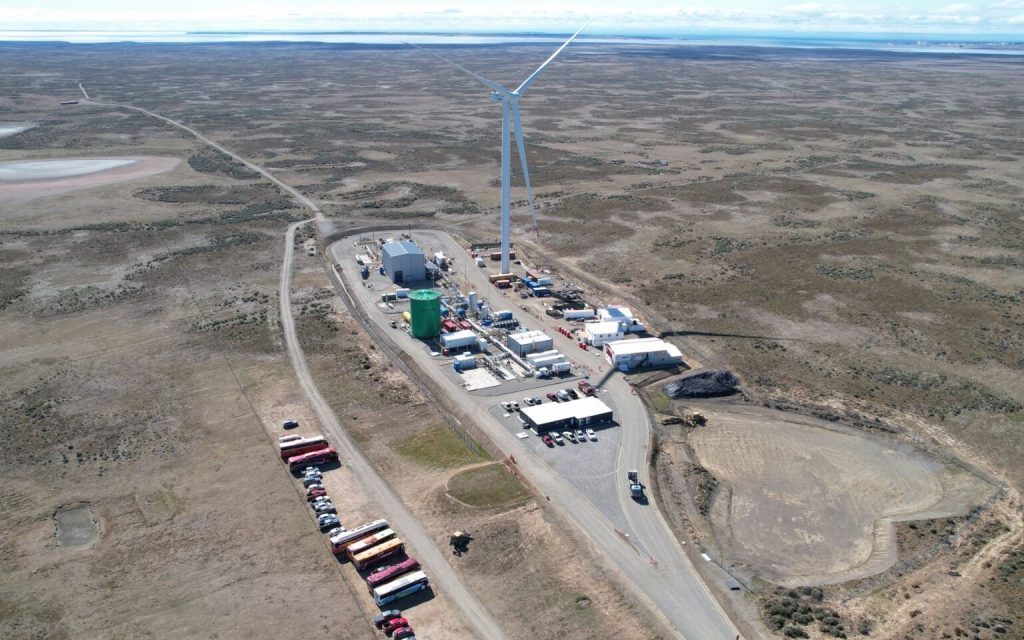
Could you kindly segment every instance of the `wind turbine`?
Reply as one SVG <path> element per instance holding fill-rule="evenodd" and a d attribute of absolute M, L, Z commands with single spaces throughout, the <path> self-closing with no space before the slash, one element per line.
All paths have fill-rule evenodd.
<path fill-rule="evenodd" d="M 502 106 L 501 177 L 501 273 L 505 274 L 510 273 L 510 229 L 511 225 L 510 196 L 511 177 L 510 170 L 510 133 L 514 133 L 520 160 L 534 228 L 537 228 L 536 209 L 529 177 L 521 120 L 519 102 L 523 94 L 549 64 L 587 27 L 589 21 L 567 40 L 546 60 L 513 91 L 477 74 L 454 62 L 418 45 L 406 43 L 422 50 L 469 75 L 492 89 L 490 99 L 494 102 L 500 102 Z"/>

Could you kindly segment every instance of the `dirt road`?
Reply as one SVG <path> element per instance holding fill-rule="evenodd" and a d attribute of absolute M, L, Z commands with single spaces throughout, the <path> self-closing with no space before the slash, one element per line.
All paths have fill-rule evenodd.
<path fill-rule="evenodd" d="M 336 415 L 324 399 L 312 379 L 297 337 L 290 302 L 290 283 L 295 229 L 314 220 L 307 220 L 289 225 L 285 239 L 285 253 L 281 271 L 279 287 L 280 316 L 289 358 L 304 394 L 315 411 L 321 424 L 345 462 L 355 470 L 370 497 L 380 506 L 390 523 L 402 533 L 403 537 L 416 551 L 416 555 L 428 572 L 433 583 L 441 587 L 463 611 L 466 623 L 475 628 L 481 638 L 502 640 L 506 637 L 501 628 L 483 605 L 454 572 L 438 546 L 393 490 L 362 454 L 342 427 Z M 315 214 L 317 222 L 323 219 L 322 212 L 314 202 L 264 169 L 248 161 L 185 125 L 150 111 L 129 105 L 107 104 L 91 101 L 92 104 L 130 109 L 165 122 L 188 133 L 209 146 L 229 156 L 266 178 Z M 83 94 L 87 96 L 85 89 L 80 85 Z"/>
<path fill-rule="evenodd" d="M 312 211 L 319 223 L 324 217 L 319 207 L 312 200 L 281 180 L 265 169 L 249 161 L 201 134 L 197 131 L 179 122 L 142 108 L 124 104 L 99 102 L 89 98 L 85 89 L 80 83 L 79 87 L 86 99 L 82 101 L 99 106 L 115 107 L 135 111 L 164 122 L 186 132 L 210 147 L 230 157 L 268 180 L 280 189 L 295 199 L 298 203 Z"/>
<path fill-rule="evenodd" d="M 290 284 L 295 229 L 312 221 L 310 220 L 289 225 L 285 240 L 285 254 L 281 270 L 279 294 L 281 322 L 289 357 L 301 387 L 332 444 L 341 454 L 343 462 L 351 467 L 361 479 L 369 497 L 380 506 L 390 523 L 415 550 L 415 554 L 426 569 L 433 583 L 438 585 L 455 601 L 465 614 L 464 621 L 475 627 L 481 638 L 494 639 L 506 638 L 501 628 L 482 604 L 454 572 L 431 537 L 384 479 L 380 477 L 342 427 L 335 413 L 321 395 L 309 372 L 303 352 L 299 344 L 290 303 Z"/>

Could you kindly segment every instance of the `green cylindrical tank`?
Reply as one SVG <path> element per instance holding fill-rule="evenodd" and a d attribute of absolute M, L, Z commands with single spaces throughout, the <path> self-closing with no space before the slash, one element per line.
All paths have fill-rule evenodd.
<path fill-rule="evenodd" d="M 432 289 L 426 289 L 409 292 L 411 319 L 411 332 L 414 337 L 424 339 L 434 338 L 439 334 L 441 325 L 440 308 L 440 293 Z"/>

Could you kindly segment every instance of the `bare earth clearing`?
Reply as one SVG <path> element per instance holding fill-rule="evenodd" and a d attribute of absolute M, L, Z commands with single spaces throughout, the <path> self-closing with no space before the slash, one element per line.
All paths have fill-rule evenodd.
<path fill-rule="evenodd" d="M 888 569 L 897 559 L 893 521 L 935 518 L 965 513 L 969 507 L 981 503 L 991 487 L 961 470 L 944 466 L 907 446 L 890 443 L 855 430 L 837 428 L 780 413 L 756 416 L 710 411 L 710 427 L 696 431 L 690 438 L 697 460 L 728 488 L 717 494 L 710 516 L 725 557 L 778 584 L 797 586 L 835 583 L 870 576 Z"/>

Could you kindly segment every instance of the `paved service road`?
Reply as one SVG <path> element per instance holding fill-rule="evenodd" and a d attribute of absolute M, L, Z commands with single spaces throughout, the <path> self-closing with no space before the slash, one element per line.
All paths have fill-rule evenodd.
<path fill-rule="evenodd" d="M 609 367 L 590 352 L 581 352 L 573 341 L 563 338 L 540 320 L 516 314 L 529 328 L 543 329 L 556 340 L 555 347 L 586 364 L 592 370 L 591 383 L 599 384 L 616 408 L 616 420 L 620 425 L 621 443 L 616 462 L 617 499 L 603 501 L 580 491 L 519 439 L 490 412 L 497 400 L 497 396 L 472 394 L 461 390 L 438 360 L 410 337 L 389 327 L 391 318 L 377 307 L 380 291 L 368 289 L 356 274 L 354 255 L 356 251 L 351 237 L 331 245 L 327 250 L 331 261 L 341 265 L 342 294 L 350 303 L 358 305 L 369 332 L 380 341 L 386 340 L 412 357 L 418 369 L 448 390 L 460 407 L 490 438 L 505 455 L 515 455 L 518 468 L 557 508 L 568 516 L 649 603 L 665 624 L 687 640 L 734 640 L 739 633 L 704 584 L 654 504 L 642 505 L 630 500 L 625 482 L 626 469 L 645 470 L 649 439 L 649 416 L 630 385 L 618 374 L 604 376 L 597 369 Z M 432 250 L 441 249 L 456 259 L 458 273 L 453 278 L 481 294 L 492 290 L 484 271 L 468 264 L 463 250 L 445 233 L 412 229 L 412 237 Z M 615 520 L 628 522 L 630 531 L 617 530 L 609 513 L 612 509 L 620 511 Z M 518 307 L 518 297 L 499 300 L 508 308 Z M 528 395 L 520 388 L 518 396 Z"/>

